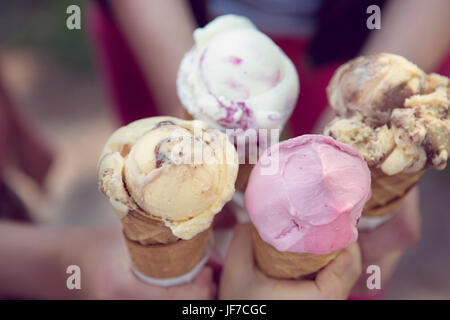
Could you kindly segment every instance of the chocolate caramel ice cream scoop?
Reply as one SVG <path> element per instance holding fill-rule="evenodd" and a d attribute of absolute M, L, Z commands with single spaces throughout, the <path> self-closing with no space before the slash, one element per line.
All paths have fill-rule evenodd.
<path fill-rule="evenodd" d="M 123 218 L 131 212 L 163 223 L 176 237 L 187 240 L 210 227 L 214 216 L 232 196 L 238 168 L 237 153 L 225 134 L 216 129 L 210 128 L 200 121 L 189 121 L 168 117 L 156 117 L 140 120 L 121 128 L 114 133 L 106 144 L 99 161 L 98 177 L 101 191 L 109 198 L 117 213 Z"/>
<path fill-rule="evenodd" d="M 399 205 L 409 191 L 416 185 L 424 171 L 428 168 L 445 169 L 450 150 L 450 117 L 449 113 L 450 89 L 449 78 L 436 74 L 427 74 L 415 65 L 404 58 L 393 54 L 382 53 L 380 54 L 357 58 L 341 66 L 336 72 L 327 89 L 329 103 L 338 115 L 325 129 L 325 134 L 329 135 L 356 148 L 367 162 L 371 171 L 372 179 L 372 197 L 365 205 L 363 216 L 381 217 L 391 214 Z"/>
<path fill-rule="evenodd" d="M 334 75 L 327 89 L 330 106 L 335 110 L 338 116 L 326 128 L 325 133 L 356 148 L 368 163 L 370 167 L 378 168 L 388 175 L 417 172 L 429 167 L 444 170 L 450 149 L 450 122 L 449 107 L 450 87 L 448 78 L 435 74 L 426 74 L 414 64 L 397 55 L 383 53 L 370 56 L 357 58 L 341 66 Z"/>

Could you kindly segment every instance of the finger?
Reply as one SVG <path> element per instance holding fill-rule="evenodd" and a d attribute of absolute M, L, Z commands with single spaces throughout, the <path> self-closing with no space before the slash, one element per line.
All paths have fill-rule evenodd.
<path fill-rule="evenodd" d="M 402 210 L 397 213 L 397 217 L 400 228 L 400 232 L 397 233 L 402 240 L 401 242 L 402 246 L 397 249 L 404 249 L 408 248 L 417 243 L 420 239 L 420 229 L 421 223 L 419 197 L 419 191 L 418 187 L 414 187 L 405 198 L 403 203 Z M 397 251 L 396 249 L 391 251 Z"/>
<path fill-rule="evenodd" d="M 314 281 L 301 279 L 295 280 L 276 279 L 267 276 L 257 269 L 255 272 L 255 284 L 256 290 L 253 290 L 253 295 L 252 299 L 265 299 L 288 300 L 310 300 L 320 299 L 321 297 L 320 293 L 316 286 Z"/>
<path fill-rule="evenodd" d="M 235 226 L 233 238 L 229 247 L 223 268 L 220 282 L 219 297 L 229 297 L 231 293 L 233 296 L 237 293 L 242 293 L 239 288 L 248 288 L 253 278 L 254 266 L 252 250 L 251 230 L 249 224 L 242 225 Z"/>
<path fill-rule="evenodd" d="M 228 250 L 225 262 L 223 273 L 231 276 L 241 278 L 239 277 L 248 275 L 252 273 L 254 267 L 252 242 L 250 224 L 242 224 L 235 227 L 232 241 Z"/>
<path fill-rule="evenodd" d="M 403 250 L 415 244 L 420 238 L 420 217 L 418 201 L 418 189 L 416 186 L 406 197 L 401 205 L 396 211 L 391 219 L 374 230 L 364 232 L 360 232 L 358 240 L 360 244 L 362 253 L 364 259 L 369 261 L 376 260 L 389 253 L 400 250 Z"/>
<path fill-rule="evenodd" d="M 184 285 L 176 286 L 169 288 L 170 294 L 170 299 L 184 299 L 205 300 L 214 298 L 216 295 L 216 285 L 213 280 L 213 269 L 208 266 L 203 268 L 200 272 L 192 282 Z"/>
<path fill-rule="evenodd" d="M 186 289 L 192 289 L 188 287 L 194 287 L 199 290 L 198 295 L 196 296 L 200 297 L 204 296 L 203 300 L 204 299 L 211 299 L 216 293 L 216 286 L 214 280 L 213 282 L 214 269 L 209 266 L 203 267 L 203 269 L 193 281 Z M 208 290 L 203 290 L 206 288 Z"/>
<path fill-rule="evenodd" d="M 205 266 L 199 273 L 193 281 L 189 283 L 170 287 L 162 287 L 145 283 L 137 278 L 130 272 L 128 276 L 123 278 L 120 282 L 117 283 L 117 289 L 114 295 L 121 299 L 210 299 L 215 293 L 215 285 L 212 281 L 212 277 L 213 273 L 211 268 Z"/>
<path fill-rule="evenodd" d="M 327 266 L 317 274 L 315 282 L 318 289 L 324 298 L 335 299 L 345 299 L 361 274 L 361 256 L 359 247 L 356 242 L 344 250 Z"/>
<path fill-rule="evenodd" d="M 262 273 L 256 266 L 254 262 L 251 229 L 249 223 L 235 228 L 235 233 L 227 255 L 226 262 L 222 274 L 220 285 L 220 297 L 227 299 L 237 297 L 247 299 L 292 299 L 296 300 L 303 299 L 312 299 L 319 296 L 314 282 L 310 280 L 282 280 L 269 277 Z M 234 290 L 229 290 L 231 286 Z"/>

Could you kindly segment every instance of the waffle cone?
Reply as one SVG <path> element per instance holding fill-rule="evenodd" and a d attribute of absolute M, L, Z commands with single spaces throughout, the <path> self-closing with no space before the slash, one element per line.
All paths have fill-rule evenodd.
<path fill-rule="evenodd" d="M 194 120 L 194 118 L 188 113 L 186 109 L 183 108 L 183 112 L 182 110 L 183 115 L 182 118 L 186 120 Z"/>
<path fill-rule="evenodd" d="M 261 239 L 255 227 L 252 225 L 252 230 L 253 248 L 255 259 L 259 268 L 267 275 L 272 277 L 286 279 L 295 279 L 315 273 L 325 266 L 339 254 L 340 250 L 335 251 L 329 254 L 321 255 L 306 253 L 280 252 L 272 246 Z"/>
<path fill-rule="evenodd" d="M 185 274 L 192 270 L 200 261 L 204 256 L 209 239 L 210 229 L 207 229 L 189 240 L 184 240 L 180 239 L 174 242 L 166 244 L 161 244 L 143 245 L 138 242 L 132 241 L 125 236 L 126 244 L 134 267 L 141 273 L 149 277 L 161 279 L 177 277 Z"/>
<path fill-rule="evenodd" d="M 379 169 L 375 168 L 371 168 L 371 183 L 372 195 L 370 199 L 366 204 L 363 210 L 363 216 L 369 216 L 378 217 L 390 214 L 400 205 L 403 199 L 407 194 L 417 183 L 424 172 L 423 170 L 415 173 L 402 173 L 390 176 L 385 174 Z"/>
<path fill-rule="evenodd" d="M 161 222 L 147 217 L 135 211 L 130 211 L 126 216 L 121 219 L 123 229 L 123 233 L 133 266 L 137 270 L 148 277 L 161 279 L 177 277 L 186 274 L 196 266 L 204 256 L 209 239 L 210 229 L 204 231 L 198 234 L 190 240 L 183 240 L 173 235 L 170 229 Z"/>
<path fill-rule="evenodd" d="M 121 219 L 121 222 L 123 227 L 124 235 L 130 240 L 144 245 L 157 244 L 169 244 L 178 241 L 178 237 L 174 236 L 169 228 L 160 221 L 149 218 L 135 211 L 130 211 L 126 216 Z"/>

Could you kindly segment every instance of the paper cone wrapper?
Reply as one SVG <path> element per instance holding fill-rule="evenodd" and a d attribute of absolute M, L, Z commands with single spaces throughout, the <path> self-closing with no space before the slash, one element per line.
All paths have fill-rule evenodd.
<path fill-rule="evenodd" d="M 261 239 L 255 227 L 252 226 L 253 249 L 256 262 L 262 272 L 271 277 L 285 279 L 297 279 L 303 276 L 310 275 L 318 271 L 325 266 L 339 254 L 340 250 L 324 255 L 319 255 L 307 253 L 280 252 L 272 246 Z"/>
<path fill-rule="evenodd" d="M 401 203 L 404 198 L 408 193 L 418 182 L 424 171 L 421 171 L 413 173 L 402 173 L 390 176 L 385 174 L 379 169 L 375 168 L 371 168 L 371 185 L 372 195 L 370 199 L 366 204 L 363 210 L 363 216 L 374 217 L 380 217 L 391 214 Z"/>
<path fill-rule="evenodd" d="M 123 228 L 123 233 L 133 266 L 139 273 L 149 278 L 162 279 L 174 278 L 179 277 L 188 273 L 205 257 L 209 240 L 210 232 L 210 228 L 198 234 L 190 240 L 183 240 L 173 235 L 170 229 L 161 222 L 147 217 L 135 211 L 131 211 L 121 220 Z"/>

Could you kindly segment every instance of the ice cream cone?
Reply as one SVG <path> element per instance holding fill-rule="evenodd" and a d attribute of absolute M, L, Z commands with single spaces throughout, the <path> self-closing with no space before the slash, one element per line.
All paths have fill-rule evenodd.
<path fill-rule="evenodd" d="M 209 239 L 210 231 L 210 227 L 189 240 L 178 239 L 177 241 L 164 244 L 159 243 L 144 245 L 139 242 L 130 240 L 124 232 L 124 236 L 131 259 L 134 268 L 142 274 L 148 277 L 160 279 L 173 278 L 186 274 L 190 271 L 204 258 Z"/>
<path fill-rule="evenodd" d="M 436 74 L 427 74 L 417 66 L 403 57 L 387 53 L 380 53 L 374 55 L 358 57 L 339 67 L 327 87 L 328 102 L 338 116 L 325 128 L 325 133 L 340 141 L 351 145 L 357 149 L 367 162 L 371 170 L 372 182 L 372 196 L 363 210 L 363 218 L 370 217 L 386 218 L 401 204 L 402 200 L 418 181 L 426 169 L 431 168 L 442 170 L 446 167 L 447 159 L 450 153 L 450 136 L 448 110 L 450 102 L 449 90 L 450 82 L 447 77 Z"/>
<path fill-rule="evenodd" d="M 100 157 L 98 169 L 99 188 L 109 199 L 123 226 L 123 232 L 135 274 L 145 282 L 162 286 L 176 285 L 191 281 L 207 260 L 207 248 L 211 226 L 214 216 L 233 195 L 238 166 L 236 150 L 223 133 L 207 126 L 200 121 L 194 122 L 168 117 L 156 117 L 140 120 L 118 129 L 107 142 Z M 191 161 L 193 155 L 201 157 L 198 165 Z M 197 141 L 192 149 L 192 141 Z"/>
<path fill-rule="evenodd" d="M 339 254 L 340 250 L 335 251 L 325 255 L 319 255 L 307 253 L 281 252 L 274 248 L 274 247 L 262 240 L 254 226 L 252 226 L 252 231 L 253 249 L 256 262 L 261 271 L 267 275 L 272 277 L 284 279 L 295 279 L 315 273 L 325 266 Z"/>
<path fill-rule="evenodd" d="M 170 229 L 160 221 L 154 220 L 142 215 L 135 211 L 130 211 L 126 216 L 121 219 L 124 235 L 130 240 L 144 245 L 159 244 L 169 244 L 178 241 L 179 238 L 173 235 Z"/>
<path fill-rule="evenodd" d="M 305 135 L 284 141 L 272 147 L 262 155 L 253 170 L 245 194 L 244 203 L 253 225 L 252 232 L 254 257 L 259 268 L 268 276 L 285 279 L 295 279 L 305 276 L 312 276 L 336 257 L 340 251 L 356 241 L 358 233 L 356 226 L 364 206 L 370 195 L 370 170 L 361 155 L 354 149 L 329 137 L 318 135 Z M 272 174 L 267 174 L 266 167 L 276 168 Z"/>
<path fill-rule="evenodd" d="M 370 199 L 366 204 L 363 210 L 363 215 L 373 217 L 381 217 L 392 213 L 401 203 L 403 199 L 407 194 L 417 183 L 424 172 L 424 170 L 412 173 L 402 173 L 390 176 L 385 174 L 380 169 L 374 168 L 371 171 L 371 183 L 372 195 Z"/>
<path fill-rule="evenodd" d="M 201 260 L 205 255 L 210 232 L 210 228 L 198 234 L 190 240 L 183 240 L 173 235 L 170 229 L 161 222 L 142 215 L 135 211 L 131 211 L 128 215 L 121 219 L 123 229 L 123 233 L 133 266 L 138 271 L 142 274 L 148 277 L 160 279 L 171 278 L 177 277 L 185 274 L 192 270 Z"/>

